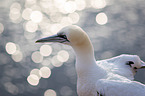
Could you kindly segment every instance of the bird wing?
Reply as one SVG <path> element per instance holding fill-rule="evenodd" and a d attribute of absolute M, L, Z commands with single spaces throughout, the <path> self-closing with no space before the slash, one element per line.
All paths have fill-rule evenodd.
<path fill-rule="evenodd" d="M 96 91 L 97 95 L 96 96 L 145 96 L 145 85 L 141 83 L 135 81 L 127 80 L 128 81 L 124 80 L 126 81 L 118 80 L 114 80 L 110 79 L 112 80 L 105 79 L 101 79 L 96 82 L 96 86 L 97 92 Z M 99 95 L 98 94 L 99 92 Z"/>
<path fill-rule="evenodd" d="M 112 73 L 120 75 L 125 77 L 131 80 L 134 80 L 134 76 L 131 70 L 126 67 L 127 68 L 122 67 L 117 64 L 114 63 L 116 63 L 115 60 L 116 62 L 118 58 L 116 57 L 113 58 L 104 60 L 96 61 L 96 64 L 100 67 L 108 72 L 112 72 Z"/>

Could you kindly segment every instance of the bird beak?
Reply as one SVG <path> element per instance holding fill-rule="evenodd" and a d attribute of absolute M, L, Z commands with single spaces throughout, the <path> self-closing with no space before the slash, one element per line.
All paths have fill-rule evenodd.
<path fill-rule="evenodd" d="M 141 69 L 144 68 L 145 68 L 145 62 L 141 61 L 141 66 L 142 64 Z"/>
<path fill-rule="evenodd" d="M 36 43 L 40 43 L 51 42 L 55 42 L 62 43 L 67 42 L 67 39 L 63 38 L 60 36 L 56 34 L 45 38 L 42 38 L 36 41 Z"/>
<path fill-rule="evenodd" d="M 37 40 L 36 43 L 40 43 L 51 42 L 55 42 L 59 41 L 60 37 L 59 39 L 58 35 L 53 35 L 48 37 L 42 38 Z"/>

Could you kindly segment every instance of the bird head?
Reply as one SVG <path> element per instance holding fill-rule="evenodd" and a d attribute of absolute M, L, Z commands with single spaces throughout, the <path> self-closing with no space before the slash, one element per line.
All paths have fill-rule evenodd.
<path fill-rule="evenodd" d="M 125 74 L 128 73 L 124 71 L 126 71 L 134 73 L 132 74 L 135 75 L 138 69 L 140 69 L 145 68 L 145 62 L 142 61 L 139 57 L 140 56 L 134 55 L 122 54 L 122 55 L 115 57 L 110 61 L 114 62 L 118 69 L 119 71 L 119 68 L 122 69 L 122 72 L 123 74 L 123 70 Z"/>
<path fill-rule="evenodd" d="M 88 37 L 84 31 L 79 27 L 75 25 L 72 25 L 65 27 L 61 29 L 58 33 L 52 36 L 51 36 L 37 40 L 36 43 L 40 43 L 51 42 L 55 42 L 69 45 L 73 46 L 74 45 L 79 45 L 83 44 L 84 40 L 85 42 L 87 37 L 88 39 Z"/>

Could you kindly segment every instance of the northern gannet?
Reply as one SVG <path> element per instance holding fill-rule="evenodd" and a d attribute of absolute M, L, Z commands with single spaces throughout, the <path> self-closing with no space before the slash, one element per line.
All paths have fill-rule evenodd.
<path fill-rule="evenodd" d="M 110 69 L 102 67 L 96 62 L 94 55 L 94 50 L 89 38 L 87 34 L 79 27 L 75 25 L 73 25 L 65 27 L 59 31 L 56 35 L 51 36 L 37 40 L 36 42 L 44 43 L 45 42 L 57 42 L 69 45 L 74 49 L 76 56 L 76 63 L 77 79 L 77 92 L 79 96 L 97 96 L 97 89 L 100 94 L 105 94 L 107 93 L 101 93 L 103 88 L 99 84 L 98 86 L 98 82 L 102 82 L 100 83 L 103 84 L 105 83 L 102 83 L 103 80 L 113 80 L 109 78 L 117 78 L 117 80 L 119 76 L 125 78 L 125 80 L 130 80 L 120 74 L 119 75 L 115 75 L 113 76 L 109 74 L 114 74 L 113 71 L 106 71 Z M 128 62 L 131 60 L 125 62 L 129 65 L 127 65 L 123 64 L 126 66 L 130 66 L 128 67 L 134 68 L 134 65 L 136 65 L 136 64 L 132 65 L 132 62 Z M 142 66 L 136 66 L 136 68 L 145 68 Z M 110 62 L 108 61 L 112 60 L 113 63 L 113 59 L 108 59 L 109 60 L 104 62 Z M 141 61 L 139 61 L 139 64 L 141 64 Z M 117 95 L 115 96 L 119 96 L 121 95 Z M 108 95 L 104 95 L 106 96 Z M 112 96 L 111 94 L 110 96 Z M 115 77 L 116 76 L 118 77 Z"/>
<path fill-rule="evenodd" d="M 139 56 L 135 55 L 121 54 L 123 55 L 121 55 L 108 59 L 97 61 L 97 63 L 100 67 L 105 68 L 103 69 L 109 72 L 113 72 L 112 73 L 120 75 L 125 77 L 131 80 L 134 80 L 134 76 L 138 70 L 138 69 L 145 68 L 145 63 L 141 60 Z"/>

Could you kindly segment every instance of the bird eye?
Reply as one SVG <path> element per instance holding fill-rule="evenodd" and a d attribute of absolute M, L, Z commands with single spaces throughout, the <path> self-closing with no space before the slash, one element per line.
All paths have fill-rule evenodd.
<path fill-rule="evenodd" d="M 57 35 L 62 38 L 67 39 L 66 35 L 61 34 Z"/>
<path fill-rule="evenodd" d="M 137 69 L 137 67 L 134 67 L 134 69 Z"/>
<path fill-rule="evenodd" d="M 65 39 L 67 39 L 66 35 L 62 35 L 61 37 Z"/>
<path fill-rule="evenodd" d="M 129 65 L 134 64 L 134 62 L 132 61 L 128 61 Z"/>
<path fill-rule="evenodd" d="M 62 34 L 57 35 L 61 38 L 65 39 L 67 42 L 71 42 L 67 39 L 67 36 Z"/>
<path fill-rule="evenodd" d="M 128 65 L 131 67 L 132 66 L 130 65 L 135 63 L 133 61 L 129 61 L 125 64 Z"/>

